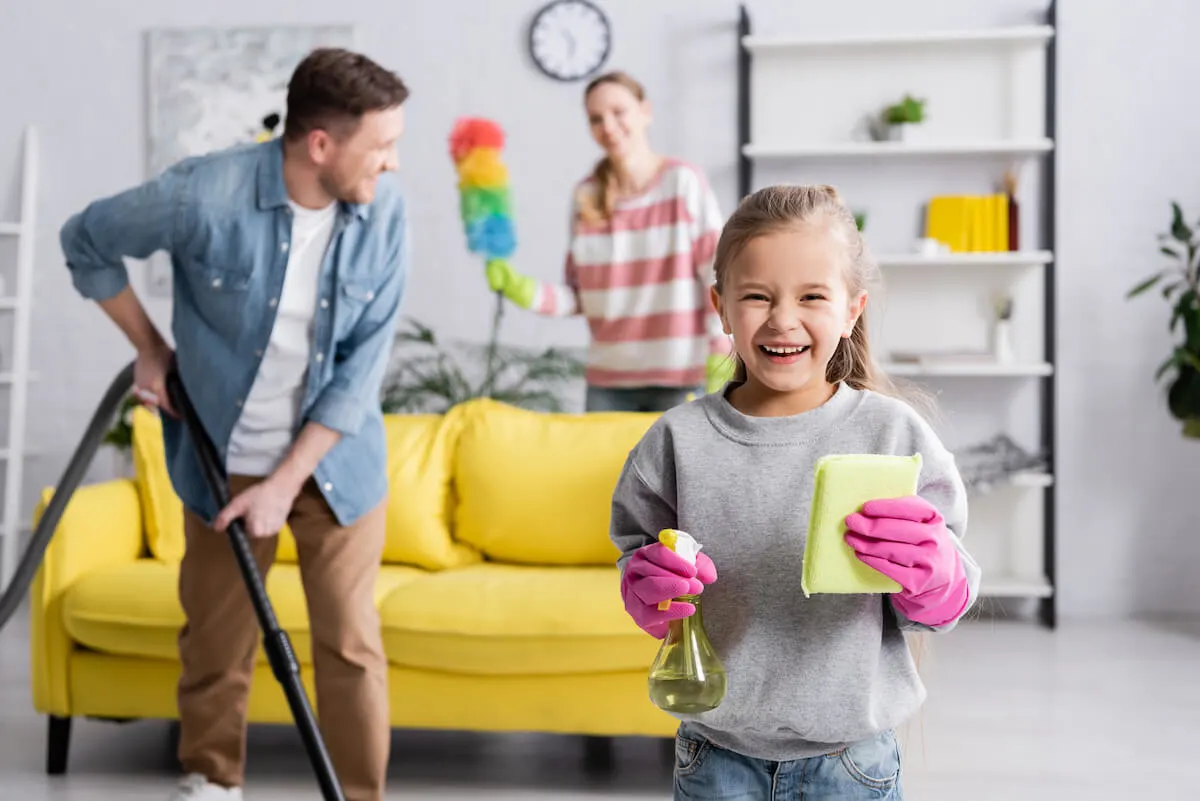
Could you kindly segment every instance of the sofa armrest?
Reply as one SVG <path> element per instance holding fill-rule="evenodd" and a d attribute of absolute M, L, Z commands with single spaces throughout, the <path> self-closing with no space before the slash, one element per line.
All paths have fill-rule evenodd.
<path fill-rule="evenodd" d="M 35 576 L 30 595 L 31 637 L 31 676 L 33 703 L 38 712 L 66 717 L 71 715 L 68 678 L 68 661 L 72 643 L 66 631 L 62 613 L 63 595 L 78 578 L 96 570 L 133 561 L 144 553 L 143 519 L 139 496 L 134 481 L 122 478 L 78 487 L 66 507 Z M 46 488 L 34 516 L 34 525 L 41 517 L 55 490 Z"/>

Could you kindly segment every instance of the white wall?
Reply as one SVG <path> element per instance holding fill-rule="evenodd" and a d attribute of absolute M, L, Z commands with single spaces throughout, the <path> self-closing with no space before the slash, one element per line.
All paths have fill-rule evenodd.
<path fill-rule="evenodd" d="M 103 389 L 132 353 L 106 319 L 74 293 L 58 252 L 57 231 L 66 216 L 96 196 L 116 191 L 144 178 L 143 30 L 157 26 L 356 22 L 360 48 L 401 73 L 413 89 L 401 171 L 413 204 L 416 268 L 406 309 L 449 335 L 483 339 L 492 308 L 478 265 L 465 251 L 457 218 L 454 179 L 444 143 L 456 116 L 491 115 L 509 130 L 508 160 L 516 190 L 520 265 L 543 277 L 560 274 L 568 189 L 597 156 L 583 122 L 578 85 L 559 85 L 540 76 L 525 55 L 525 29 L 539 1 L 446 0 L 433 4 L 345 0 L 333 6 L 323 0 L 211 0 L 207 5 L 116 0 L 102 4 L 41 0 L 7 4 L 0 30 L 0 73 L 8 76 L 0 122 L 0 218 L 15 214 L 17 150 L 22 126 L 34 122 L 41 130 L 43 151 L 33 360 L 43 379 L 31 392 L 30 437 L 47 455 L 29 464 L 30 495 L 56 478 Z M 1165 225 L 1168 197 L 1178 197 L 1200 215 L 1200 187 L 1191 186 L 1200 115 L 1188 92 L 1200 55 L 1187 55 L 1200 9 L 1183 0 L 1162 0 L 1140 7 L 1116 0 L 1062 0 L 1061 7 L 1060 156 L 1060 575 L 1062 611 L 1067 615 L 1104 615 L 1151 609 L 1200 612 L 1200 587 L 1183 579 L 1200 554 L 1192 485 L 1200 462 L 1200 445 L 1183 445 L 1150 383 L 1150 372 L 1167 350 L 1163 308 L 1151 299 L 1135 305 L 1122 301 L 1123 290 L 1154 264 L 1154 234 Z M 603 0 L 616 28 L 611 65 L 625 67 L 643 80 L 657 108 L 656 146 L 704 166 L 727 209 L 736 202 L 735 43 L 736 3 L 714 0 Z M 762 0 L 750 4 L 757 31 L 826 32 L 1003 25 L 1037 21 L 1046 4 L 1035 0 L 944 0 L 808 2 Z M 516 343 L 585 342 L 581 320 L 552 321 L 510 311 L 504 331 Z M 148 299 L 153 315 L 165 326 L 168 310 L 164 300 Z"/>
<path fill-rule="evenodd" d="M 1200 8 L 1186 0 L 1158 0 L 1144 5 L 1070 0 L 1063 4 L 1059 121 L 1060 383 L 1061 575 L 1070 609 L 1082 612 L 1139 610 L 1200 612 L 1200 585 L 1193 576 L 1200 557 L 1200 505 L 1197 501 L 1200 442 L 1183 442 L 1152 380 L 1155 367 L 1170 353 L 1166 305 L 1155 292 L 1135 303 L 1122 300 L 1126 289 L 1164 264 L 1157 256 L 1155 236 L 1170 225 L 1169 199 L 1179 199 L 1192 220 L 1200 217 L 1199 111 L 1184 99 L 1188 77 L 1200 69 L 1200 55 L 1191 46 Z"/>

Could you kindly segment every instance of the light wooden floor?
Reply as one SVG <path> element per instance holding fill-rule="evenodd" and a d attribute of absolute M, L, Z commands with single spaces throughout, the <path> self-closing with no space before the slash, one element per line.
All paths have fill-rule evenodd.
<path fill-rule="evenodd" d="M 1167 801 L 1200 798 L 1195 768 L 1200 750 L 1200 620 L 1189 624 L 1141 622 L 1065 624 L 1054 634 L 1027 623 L 976 621 L 939 640 L 923 664 L 931 699 L 906 732 L 905 796 L 920 801 L 1052 801 L 1116 799 Z M 619 741 L 613 771 L 596 775 L 583 770 L 581 743 L 572 738 L 405 732 L 394 737 L 389 798 L 451 799 L 670 799 L 670 773 L 653 742 Z M 76 721 L 68 776 L 50 778 L 43 774 L 45 722 L 30 709 L 25 620 L 15 620 L 0 637 L 0 798 L 32 801 L 164 801 L 173 783 L 164 723 L 148 722 L 122 725 Z M 251 730 L 248 801 L 319 799 L 295 733 L 286 728 Z"/>

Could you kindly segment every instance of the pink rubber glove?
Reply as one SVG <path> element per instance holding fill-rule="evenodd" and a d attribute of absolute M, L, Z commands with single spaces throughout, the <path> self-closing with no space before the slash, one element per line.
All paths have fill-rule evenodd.
<path fill-rule="evenodd" d="M 932 626 L 944 625 L 957 618 L 962 612 L 969 598 L 968 583 L 958 554 L 942 516 L 932 505 L 918 495 L 898 498 L 875 500 L 865 503 L 861 511 L 847 516 L 845 541 L 854 549 L 861 561 L 898 582 L 903 590 L 893 595 L 893 604 L 910 620 Z"/>
<path fill-rule="evenodd" d="M 713 583 L 717 577 L 716 569 L 711 559 L 702 552 L 697 555 L 696 565 L 692 566 L 676 553 L 660 543 L 656 542 L 636 550 L 625 568 L 620 587 L 626 610 L 637 625 L 653 637 L 661 639 L 666 636 L 670 621 L 690 616 L 696 611 L 694 605 L 686 602 L 672 602 L 667 610 L 659 611 L 658 604 L 686 594 L 696 595 L 703 591 L 704 585 Z"/>

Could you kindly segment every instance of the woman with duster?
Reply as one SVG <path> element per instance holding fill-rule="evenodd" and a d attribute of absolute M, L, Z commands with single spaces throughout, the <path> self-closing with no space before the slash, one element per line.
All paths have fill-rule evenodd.
<path fill-rule="evenodd" d="M 718 389 L 732 372 L 731 348 L 709 299 L 713 258 L 723 219 L 705 175 L 696 166 L 654 152 L 647 137 L 652 112 L 641 85 L 623 72 L 612 72 L 596 78 L 585 88 L 584 99 L 591 135 L 605 152 L 591 173 L 576 186 L 572 202 L 570 238 L 563 282 L 545 282 L 516 271 L 505 258 L 488 261 L 488 284 L 518 306 L 549 316 L 585 315 L 591 334 L 586 367 L 586 410 L 661 412 L 693 396 Z"/>

